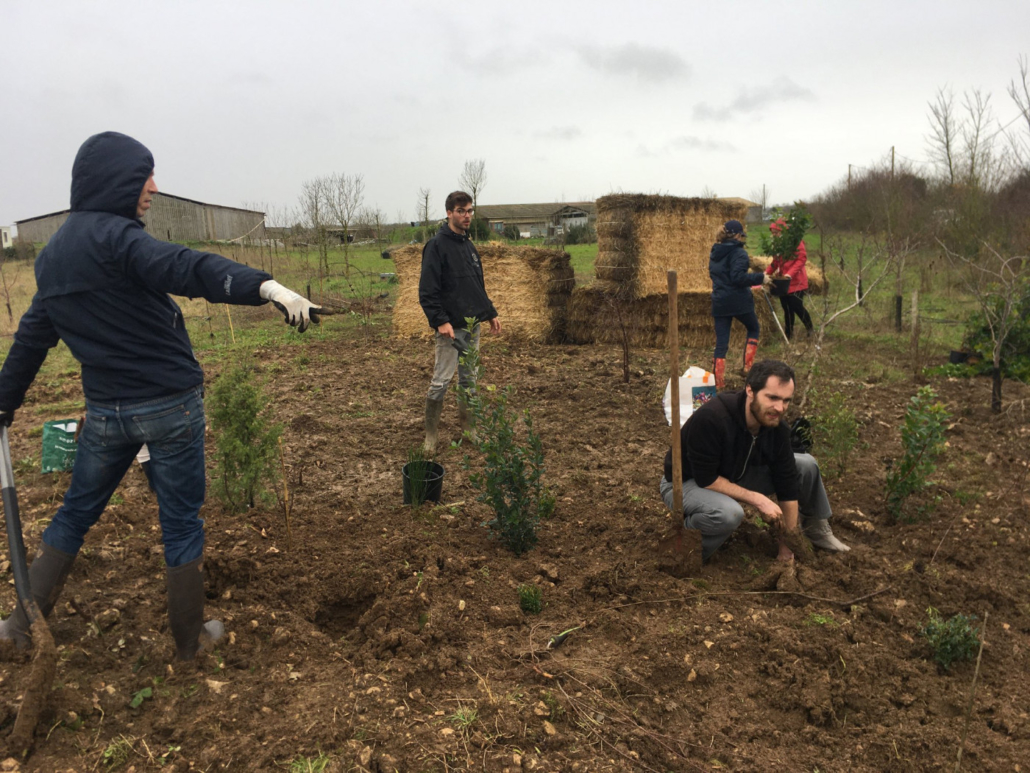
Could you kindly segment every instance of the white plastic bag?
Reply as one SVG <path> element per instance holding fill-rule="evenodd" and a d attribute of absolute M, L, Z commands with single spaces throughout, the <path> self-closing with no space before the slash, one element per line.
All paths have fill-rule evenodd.
<path fill-rule="evenodd" d="M 693 412 L 706 402 L 715 397 L 717 393 L 714 374 L 700 367 L 689 366 L 679 380 L 680 414 L 680 425 L 682 426 Z M 667 422 L 671 427 L 672 419 L 671 391 L 671 378 L 667 384 L 663 400 L 663 406 Z"/>

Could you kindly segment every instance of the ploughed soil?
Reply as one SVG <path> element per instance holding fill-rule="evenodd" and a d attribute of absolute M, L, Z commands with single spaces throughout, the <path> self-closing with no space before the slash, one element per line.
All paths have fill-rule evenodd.
<path fill-rule="evenodd" d="M 845 555 L 820 553 L 784 572 L 768 529 L 752 517 L 697 575 L 681 580 L 659 571 L 656 542 L 672 523 L 656 492 L 669 435 L 659 404 L 668 374 L 665 352 L 636 352 L 629 384 L 623 383 L 619 353 L 612 347 L 541 347 L 483 336 L 487 381 L 516 387 L 515 407 L 530 409 L 547 455 L 546 481 L 558 498 L 554 516 L 540 525 L 538 547 L 517 558 L 490 535 L 488 509 L 476 499 L 456 448 L 439 454 L 447 471 L 441 505 L 413 510 L 401 503 L 401 464 L 422 439 L 422 406 L 433 358 L 427 342 L 364 339 L 342 330 L 331 337 L 257 352 L 273 416 L 282 423 L 292 509 L 290 531 L 274 502 L 241 515 L 228 514 L 210 490 L 206 509 L 209 613 L 226 622 L 227 641 L 195 664 L 175 663 L 165 619 L 165 576 L 155 500 L 135 465 L 83 548 L 50 623 L 60 659 L 30 757 L 11 768 L 24 771 L 149 770 L 245 771 L 318 770 L 366 771 L 913 771 L 952 770 L 961 747 L 965 771 L 1030 771 L 1030 563 L 1027 387 L 1005 382 L 1006 412 L 990 414 L 988 380 L 934 380 L 953 418 L 935 486 L 896 523 L 882 500 L 887 465 L 901 453 L 898 427 L 917 384 L 910 379 L 856 378 L 880 352 L 855 345 L 824 362 L 819 390 L 846 394 L 860 421 L 859 442 L 843 476 L 823 457 L 837 534 L 854 549 Z M 974 614 L 985 632 L 981 658 L 938 667 L 920 630 L 932 606 L 945 617 Z M 44 476 L 26 462 L 15 466 L 27 542 L 34 545 L 67 486 L 67 474 Z M 78 383 L 37 384 L 13 429 L 14 459 L 38 458 L 40 444 L 33 407 L 79 396 Z M 0 664 L 0 745 L 8 741 L 28 673 L 29 655 L 18 654 Z M 542 589 L 543 610 L 536 615 L 521 612 L 517 588 L 526 583 Z M 15 596 L 6 554 L 0 554 L 0 608 L 9 613 Z M 449 396 L 442 424 L 444 439 L 458 440 L 455 403 Z M 548 649 L 550 638 L 573 627 L 562 645 Z M 223 366 L 207 365 L 209 382 Z"/>

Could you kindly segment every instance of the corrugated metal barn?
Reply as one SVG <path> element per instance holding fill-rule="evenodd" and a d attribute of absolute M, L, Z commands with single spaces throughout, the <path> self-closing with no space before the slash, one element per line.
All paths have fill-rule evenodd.
<path fill-rule="evenodd" d="M 150 209 L 144 218 L 145 230 L 157 238 L 170 241 L 185 242 L 239 240 L 245 242 L 265 240 L 264 212 L 205 203 L 159 192 L 153 197 Z M 19 239 L 36 243 L 46 243 L 67 219 L 69 209 L 17 222 Z"/>

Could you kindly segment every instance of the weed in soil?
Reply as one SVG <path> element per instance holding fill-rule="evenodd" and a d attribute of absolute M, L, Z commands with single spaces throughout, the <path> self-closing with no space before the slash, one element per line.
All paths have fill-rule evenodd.
<path fill-rule="evenodd" d="M 921 635 L 928 641 L 933 652 L 933 658 L 944 670 L 948 670 L 953 662 L 973 659 L 979 643 L 979 630 L 973 624 L 977 617 L 957 614 L 948 619 L 944 620 L 937 609 L 931 607 L 927 609 L 928 623 L 920 628 Z"/>
<path fill-rule="evenodd" d="M 521 609 L 528 614 L 539 614 L 542 609 L 542 591 L 538 586 L 523 584 L 518 587 L 519 603 Z"/>

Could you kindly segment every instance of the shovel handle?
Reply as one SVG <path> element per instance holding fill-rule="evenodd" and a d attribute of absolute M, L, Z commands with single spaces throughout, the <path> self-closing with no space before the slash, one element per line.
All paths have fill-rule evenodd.
<path fill-rule="evenodd" d="M 31 592 L 27 562 L 13 473 L 7 427 L 0 423 L 0 487 L 4 516 L 17 595 L 31 625 L 41 616 Z"/>
<path fill-rule="evenodd" d="M 671 435 L 673 515 L 682 526 L 683 515 L 682 490 L 682 473 L 679 378 L 678 323 L 678 287 L 677 272 L 671 269 L 667 274 L 669 293 L 669 326 L 671 405 Z"/>

